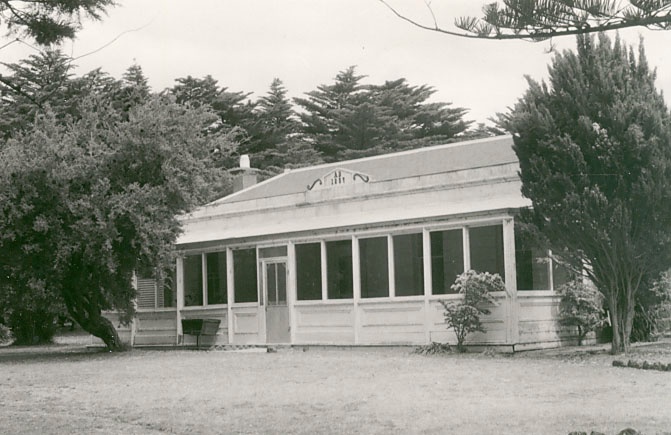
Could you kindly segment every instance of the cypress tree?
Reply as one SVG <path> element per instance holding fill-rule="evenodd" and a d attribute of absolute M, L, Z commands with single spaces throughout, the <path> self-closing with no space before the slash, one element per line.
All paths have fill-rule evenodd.
<path fill-rule="evenodd" d="M 507 128 L 514 133 L 514 147 L 519 159 L 523 195 L 533 200 L 533 208 L 529 215 L 530 222 L 547 238 L 555 252 L 564 252 L 584 267 L 585 272 L 605 297 L 613 330 L 612 352 L 628 351 L 637 297 L 644 288 L 671 264 L 671 118 L 662 96 L 654 87 L 655 73 L 649 69 L 642 42 L 637 54 L 617 39 L 613 42 L 603 34 L 597 38 L 582 36 L 577 38 L 577 52 L 566 51 L 556 56 L 549 70 L 549 83 L 538 83 L 528 78 L 529 88 L 508 117 Z"/>

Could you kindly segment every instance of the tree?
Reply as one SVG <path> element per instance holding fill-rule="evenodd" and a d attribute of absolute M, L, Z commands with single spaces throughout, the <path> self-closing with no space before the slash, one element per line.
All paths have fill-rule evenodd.
<path fill-rule="evenodd" d="M 126 314 L 126 320 L 132 315 L 134 292 L 130 281 L 135 270 L 158 267 L 168 258 L 180 227 L 177 217 L 195 205 L 214 198 L 210 188 L 227 174 L 212 167 L 211 149 L 232 147 L 230 136 L 204 133 L 217 117 L 204 108 L 188 108 L 177 104 L 168 96 L 154 97 L 122 114 L 104 99 L 92 94 L 81 102 L 82 118 L 59 122 L 50 110 L 38 116 L 32 129 L 9 140 L 0 152 L 0 269 L 2 291 L 24 292 L 43 288 L 52 302 L 64 304 L 72 318 L 85 330 L 102 339 L 111 350 L 121 347 L 115 328 L 102 314 L 102 310 L 114 309 Z"/>
<path fill-rule="evenodd" d="M 585 272 L 605 298 L 613 330 L 612 352 L 628 351 L 637 295 L 671 264 L 671 118 L 661 95 L 654 87 L 655 73 L 649 69 L 641 43 L 637 56 L 617 39 L 613 43 L 602 33 L 598 38 L 578 36 L 577 53 L 567 51 L 555 57 L 549 71 L 549 84 L 529 80 L 529 88 L 508 116 L 505 127 L 514 134 L 514 148 L 519 160 L 523 194 L 534 203 L 527 219 L 547 238 L 554 252 L 570 253 L 574 261 L 584 266 Z"/>
<path fill-rule="evenodd" d="M 507 0 L 488 3 L 483 6 L 481 18 L 467 16 L 455 19 L 453 23 L 454 28 L 440 25 L 429 1 L 426 5 L 433 20 L 429 23 L 412 19 L 385 0 L 378 0 L 397 16 L 403 20 L 423 29 L 457 37 L 504 40 L 505 39 L 521 39 L 537 41 L 560 36 L 586 34 L 639 26 L 657 30 L 667 30 L 671 28 L 671 2 L 665 0 L 659 1 L 650 1 L 588 0 L 584 1 L 566 0 Z"/>
<path fill-rule="evenodd" d="M 56 44 L 67 38 L 73 38 L 81 26 L 81 20 L 82 16 L 99 21 L 108 8 L 115 5 L 114 0 L 28 0 L 22 1 L 0 0 L 0 20 L 8 28 L 8 35 L 16 34 L 32 38 L 40 45 Z"/>

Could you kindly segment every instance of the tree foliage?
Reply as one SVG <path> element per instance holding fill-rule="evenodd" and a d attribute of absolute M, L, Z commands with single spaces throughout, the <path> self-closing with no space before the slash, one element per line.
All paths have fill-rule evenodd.
<path fill-rule="evenodd" d="M 365 76 L 357 74 L 354 66 L 338 73 L 333 84 L 318 86 L 317 90 L 307 92 L 306 97 L 293 99 L 302 109 L 300 116 L 305 134 L 328 161 L 373 155 L 445 142 L 466 130 L 470 123 L 463 120 L 466 110 L 461 108 L 452 108 L 449 103 L 431 103 L 427 101 L 436 90 L 428 86 L 411 86 L 403 79 L 388 81 L 381 85 L 366 85 L 361 82 Z"/>
<path fill-rule="evenodd" d="M 44 110 L 48 105 L 61 118 L 73 113 L 74 105 L 74 97 L 76 93 L 72 87 L 72 66 L 68 57 L 58 50 L 44 50 L 38 54 L 34 54 L 19 62 L 11 64 L 3 63 L 10 73 L 2 78 L 0 82 L 0 130 L 5 138 L 11 136 L 12 132 L 23 129 L 31 125 L 36 115 Z"/>
<path fill-rule="evenodd" d="M 37 289 L 45 289 L 52 301 L 64 303 L 71 317 L 87 331 L 101 338 L 112 350 L 120 346 L 114 326 L 101 315 L 103 309 L 116 309 L 130 316 L 134 297 L 131 279 L 134 271 L 156 266 L 167 259 L 180 228 L 176 216 L 213 197 L 209 189 L 226 174 L 212 168 L 211 149 L 233 146 L 226 135 L 209 135 L 203 134 L 216 117 L 204 108 L 188 108 L 177 104 L 169 97 L 152 97 L 124 112 L 109 105 L 104 97 L 89 95 L 81 101 L 81 118 L 60 122 L 50 110 L 38 115 L 32 128 L 10 139 L 0 152 L 0 242 L 2 276 L 11 278 L 3 281 L 3 292 L 33 295 Z"/>
<path fill-rule="evenodd" d="M 465 350 L 464 343 L 467 335 L 473 332 L 486 332 L 479 316 L 491 314 L 488 306 L 495 305 L 495 301 L 489 293 L 497 291 L 505 291 L 505 285 L 499 275 L 486 272 L 477 272 L 471 269 L 459 275 L 451 287 L 452 291 L 463 295 L 463 300 L 457 301 L 440 301 L 444 309 L 444 318 L 446 325 L 454 331 L 457 338 L 457 349 L 462 352 Z"/>
<path fill-rule="evenodd" d="M 508 39 L 520 39 L 539 41 L 554 37 L 594 33 L 631 27 L 644 27 L 656 30 L 669 30 L 671 26 L 671 1 L 665 0 L 657 1 L 585 0 L 581 1 L 569 0 L 506 0 L 487 3 L 482 7 L 482 17 L 469 16 L 456 18 L 453 22 L 453 28 L 439 23 L 430 3 L 426 3 L 433 22 L 421 22 L 411 18 L 385 0 L 378 0 L 398 17 L 420 28 L 452 36 L 474 38 L 503 40 Z"/>
<path fill-rule="evenodd" d="M 67 38 L 73 38 L 81 26 L 81 21 L 83 17 L 99 21 L 105 13 L 107 9 L 115 5 L 114 0 L 27 0 L 23 1 L 3 0 L 0 3 L 0 21 L 8 29 L 8 35 L 26 36 L 34 40 L 41 45 L 56 44 Z"/>
<path fill-rule="evenodd" d="M 637 295 L 671 263 L 671 121 L 667 107 L 654 85 L 655 75 L 648 67 L 642 43 L 636 56 L 634 50 L 601 34 L 598 38 L 579 36 L 577 53 L 567 51 L 556 56 L 550 68 L 549 84 L 529 80 L 529 89 L 506 118 L 506 128 L 514 134 L 514 147 L 520 162 L 523 195 L 531 199 L 533 204 L 529 219 L 548 240 L 555 252 L 569 252 L 584 266 L 589 277 L 605 297 L 613 329 L 613 352 L 628 350 Z"/>

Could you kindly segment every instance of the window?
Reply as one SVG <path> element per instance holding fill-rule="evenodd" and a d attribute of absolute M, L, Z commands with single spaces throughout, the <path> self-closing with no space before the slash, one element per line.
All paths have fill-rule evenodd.
<path fill-rule="evenodd" d="M 361 239 L 359 242 L 360 262 L 361 298 L 385 297 L 389 296 L 388 246 L 387 237 L 376 237 L 378 238 Z"/>
<path fill-rule="evenodd" d="M 175 267 L 173 263 L 172 267 L 169 267 L 162 271 L 158 270 L 147 270 L 138 272 L 136 282 L 137 288 L 136 299 L 137 307 L 141 309 L 150 309 L 172 307 L 176 307 L 175 274 Z"/>
<path fill-rule="evenodd" d="M 327 266 L 327 290 L 329 299 L 346 299 L 353 298 L 353 284 L 352 261 L 352 247 L 351 240 L 344 240 L 340 241 L 326 242 Z"/>
<path fill-rule="evenodd" d="M 242 249 L 233 251 L 234 285 L 234 302 L 238 303 L 247 302 L 257 302 L 258 298 L 257 281 L 256 250 L 252 248 L 250 249 Z"/>
<path fill-rule="evenodd" d="M 521 227 L 515 226 L 516 263 L 517 285 L 518 291 L 533 290 L 555 290 L 570 280 L 572 275 L 567 267 L 563 265 L 551 257 L 548 249 L 543 249 L 540 242 L 533 237 L 533 235 L 526 232 Z M 552 273 L 552 289 L 550 282 L 550 273 Z"/>
<path fill-rule="evenodd" d="M 553 290 L 556 290 L 560 287 L 565 284 L 569 281 L 574 278 L 575 274 L 566 266 L 553 259 L 552 260 L 553 286 Z"/>
<path fill-rule="evenodd" d="M 469 228 L 470 251 L 471 269 L 480 272 L 498 273 L 502 279 L 505 279 L 504 257 L 503 250 L 503 229 L 502 225 L 495 225 L 491 226 Z"/>
<path fill-rule="evenodd" d="M 515 250 L 517 290 L 550 290 L 549 269 L 550 261 L 547 250 L 541 249 L 538 242 L 532 234 L 524 230 L 524 228 L 515 224 Z"/>
<path fill-rule="evenodd" d="M 321 243 L 309 243 L 307 244 L 297 244 L 295 247 L 296 251 L 297 289 L 297 300 L 318 300 L 322 298 L 321 265 Z"/>
<path fill-rule="evenodd" d="M 417 234 L 412 234 L 393 236 L 395 288 L 395 292 L 396 296 L 401 296 L 424 295 L 423 248 L 423 244 L 422 233 Z"/>
<path fill-rule="evenodd" d="M 227 303 L 227 273 L 226 252 L 206 253 L 207 286 L 208 300 L 208 305 L 221 304 Z"/>
<path fill-rule="evenodd" d="M 202 265 L 202 255 L 190 255 L 185 257 L 183 262 L 184 272 L 184 300 L 185 306 L 199 306 L 203 305 L 203 288 Z"/>
<path fill-rule="evenodd" d="M 457 276 L 464 271 L 463 233 L 461 228 L 453 230 L 430 232 L 431 254 L 432 280 L 432 294 L 442 294 L 453 293 L 451 286 L 455 281 Z"/>
<path fill-rule="evenodd" d="M 516 241 L 516 262 L 517 284 L 518 290 L 550 290 L 548 270 L 550 260 L 547 255 L 547 251 L 544 251 L 537 248 L 527 248 L 523 246 L 519 249 Z"/>

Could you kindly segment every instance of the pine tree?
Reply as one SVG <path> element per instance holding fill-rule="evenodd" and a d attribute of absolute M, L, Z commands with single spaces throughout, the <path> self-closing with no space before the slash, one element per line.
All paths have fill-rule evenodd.
<path fill-rule="evenodd" d="M 75 104 L 73 91 L 70 87 L 73 67 L 68 57 L 58 50 L 46 50 L 13 64 L 2 63 L 12 73 L 4 77 L 0 84 L 1 95 L 0 104 L 0 129 L 5 137 L 10 136 L 13 132 L 27 128 L 31 125 L 36 115 L 43 112 L 47 107 L 51 107 L 60 118 L 71 112 Z"/>
<path fill-rule="evenodd" d="M 405 79 L 388 81 L 381 85 L 365 85 L 360 82 L 365 76 L 356 75 L 354 66 L 337 74 L 333 85 L 320 85 L 318 89 L 307 94 L 308 98 L 296 98 L 296 103 L 306 111 L 300 115 L 306 136 L 310 138 L 326 160 L 335 160 L 387 153 L 398 150 L 446 142 L 465 131 L 470 123 L 462 119 L 467 110 L 460 108 L 451 108 L 449 103 L 427 102 L 434 92 L 433 88 L 425 85 L 417 87 L 408 85 Z"/>
<path fill-rule="evenodd" d="M 305 113 L 299 115 L 303 126 L 303 130 L 313 141 L 317 150 L 328 160 L 332 160 L 338 157 L 339 153 L 348 148 L 363 148 L 363 144 L 352 145 L 353 140 L 350 132 L 345 131 L 343 118 L 355 111 L 357 107 L 366 102 L 365 88 L 360 82 L 365 76 L 355 75 L 355 67 L 352 66 L 338 73 L 332 85 L 319 85 L 317 90 L 308 92 L 306 98 L 294 98 L 295 103 L 304 109 Z"/>
<path fill-rule="evenodd" d="M 209 75 L 202 78 L 196 78 L 189 76 L 176 79 L 177 84 L 168 91 L 175 96 L 177 103 L 196 108 L 206 106 L 217 115 L 218 119 L 217 123 L 209 128 L 211 132 L 227 132 L 234 131 L 240 144 L 236 153 L 243 154 L 255 148 L 257 143 L 257 120 L 254 111 L 256 104 L 249 100 L 251 93 L 236 91 L 228 91 L 228 88 L 219 86 L 218 81 Z M 226 167 L 237 166 L 237 160 L 230 155 L 222 155 L 221 163 Z"/>
<path fill-rule="evenodd" d="M 287 96 L 287 91 L 280 79 L 275 78 L 272 82 L 268 93 L 257 101 L 257 117 L 256 136 L 252 138 L 255 148 L 250 150 L 252 154 L 252 162 L 254 167 L 276 173 L 281 171 L 285 168 L 303 166 L 321 163 L 321 159 L 311 143 L 307 142 L 299 132 L 300 126 L 290 100 Z"/>

